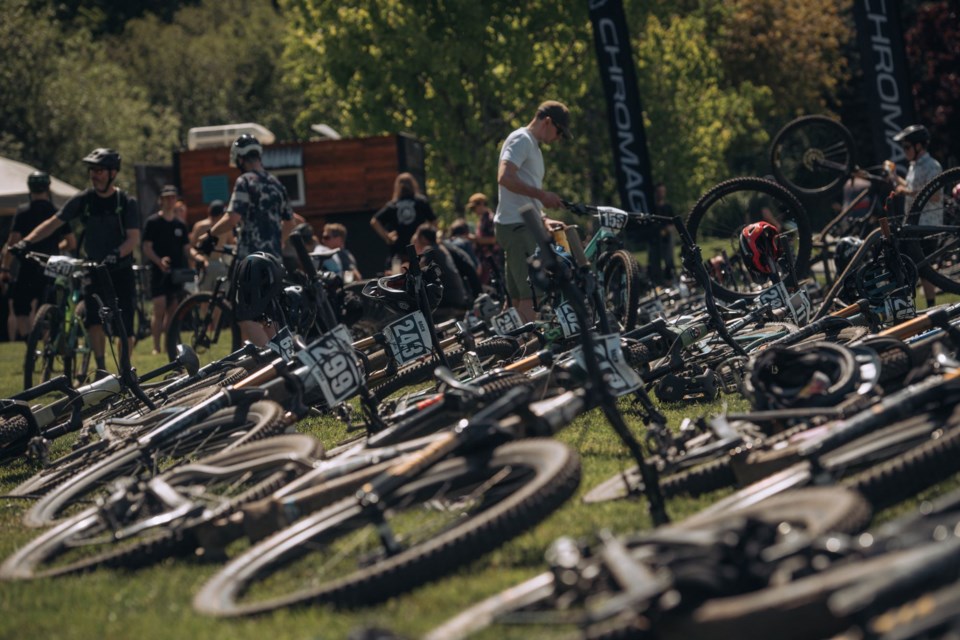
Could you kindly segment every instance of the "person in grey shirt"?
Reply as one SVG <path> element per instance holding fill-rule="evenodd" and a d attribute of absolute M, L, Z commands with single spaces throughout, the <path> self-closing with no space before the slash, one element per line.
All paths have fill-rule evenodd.
<path fill-rule="evenodd" d="M 496 240 L 505 253 L 505 284 L 514 304 L 524 321 L 534 320 L 532 287 L 527 283 L 527 258 L 537 249 L 534 237 L 524 226 L 519 210 L 528 204 L 543 216 L 542 210 L 562 207 L 561 198 L 555 193 L 543 189 L 544 164 L 540 143 L 552 143 L 569 136 L 570 117 L 568 108 L 560 102 L 550 100 L 542 103 L 529 124 L 514 131 L 508 136 L 501 147 L 498 168 L 498 205 L 494 219 Z M 546 218 L 548 224 L 555 222 Z"/>

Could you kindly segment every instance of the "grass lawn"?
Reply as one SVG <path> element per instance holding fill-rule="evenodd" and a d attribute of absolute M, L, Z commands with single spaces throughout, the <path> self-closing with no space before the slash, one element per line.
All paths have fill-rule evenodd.
<path fill-rule="evenodd" d="M 0 583 L 0 638 L 135 638 L 143 640 L 158 638 L 249 638 L 279 640 L 283 638 L 342 638 L 358 627 L 372 625 L 389 628 L 402 635 L 415 638 L 468 605 L 543 570 L 543 551 L 558 535 L 590 536 L 602 528 L 623 532 L 651 527 L 643 500 L 595 505 L 581 505 L 579 495 L 538 527 L 449 577 L 378 606 L 347 611 L 318 606 L 284 611 L 242 621 L 221 621 L 197 616 L 191 609 L 192 594 L 221 566 L 192 559 L 169 560 L 147 569 L 134 572 L 103 570 L 81 576 L 25 583 Z M 623 448 L 598 411 L 581 417 L 558 437 L 580 451 L 584 462 L 581 494 L 629 463 Z M 25 503 L 14 500 L 0 500 L 0 556 L 5 556 L 36 534 L 19 524 Z M 0 396 L 21 389 L 23 344 L 0 344 Z M 298 428 L 316 435 L 329 446 L 343 435 L 343 427 L 330 418 L 305 420 Z M 672 426 L 683 419 L 722 409 L 722 401 L 711 405 L 664 407 Z M 26 464 L 19 463 L 0 469 L 0 492 L 8 491 L 32 472 Z M 674 520 L 694 512 L 720 496 L 714 495 L 702 500 L 672 500 L 667 506 Z M 163 363 L 164 357 L 149 355 L 149 344 L 140 344 L 133 359 L 141 373 Z M 498 639 L 544 637 L 536 630 L 517 628 L 496 634 Z M 731 410 L 745 410 L 748 406 L 742 398 L 726 399 Z M 636 418 L 627 417 L 637 432 L 643 427 Z"/>

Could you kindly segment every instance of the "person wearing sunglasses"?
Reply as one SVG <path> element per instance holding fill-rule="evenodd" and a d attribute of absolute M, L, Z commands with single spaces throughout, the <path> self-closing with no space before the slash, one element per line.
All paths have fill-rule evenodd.
<path fill-rule="evenodd" d="M 540 145 L 553 143 L 570 138 L 570 117 L 568 107 L 551 99 L 540 104 L 533 119 L 527 125 L 512 132 L 506 139 L 501 147 L 498 166 L 498 205 L 494 218 L 496 240 L 505 253 L 505 283 L 516 308 L 525 322 L 534 319 L 533 300 L 534 293 L 527 281 L 527 258 L 537 249 L 534 237 L 524 226 L 519 210 L 530 204 L 542 215 L 543 209 L 557 209 L 563 205 L 560 196 L 543 188 L 544 163 Z M 548 225 L 556 221 L 545 219 Z"/>

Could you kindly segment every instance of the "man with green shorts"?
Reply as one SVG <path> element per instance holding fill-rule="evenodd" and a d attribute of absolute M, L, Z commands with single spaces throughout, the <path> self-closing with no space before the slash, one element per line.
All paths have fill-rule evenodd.
<path fill-rule="evenodd" d="M 524 226 L 520 211 L 525 205 L 532 205 L 541 215 L 544 208 L 553 209 L 562 207 L 561 198 L 555 193 L 543 189 L 544 164 L 540 144 L 553 142 L 569 136 L 569 110 L 561 103 L 553 100 L 544 102 L 538 107 L 535 117 L 529 124 L 514 131 L 508 136 L 501 147 L 498 169 L 498 207 L 494 218 L 496 240 L 505 253 L 505 284 L 514 304 L 524 321 L 534 320 L 533 291 L 527 280 L 527 258 L 537 249 L 534 237 Z"/>

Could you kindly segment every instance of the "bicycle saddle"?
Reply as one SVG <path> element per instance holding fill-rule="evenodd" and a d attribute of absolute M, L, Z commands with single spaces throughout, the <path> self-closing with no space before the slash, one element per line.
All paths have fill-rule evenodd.
<path fill-rule="evenodd" d="M 393 311 L 402 314 L 410 313 L 418 309 L 415 279 L 406 272 L 383 277 L 367 282 L 362 291 L 365 297 L 382 302 Z M 423 269 L 422 273 L 423 283 L 426 288 L 427 296 L 431 309 L 436 308 L 442 298 L 443 288 L 438 269 L 433 264 Z"/>

